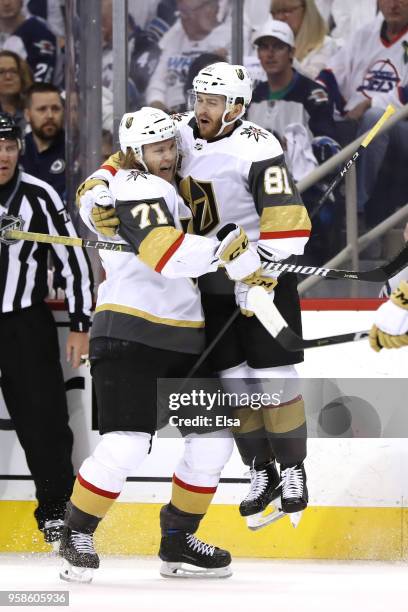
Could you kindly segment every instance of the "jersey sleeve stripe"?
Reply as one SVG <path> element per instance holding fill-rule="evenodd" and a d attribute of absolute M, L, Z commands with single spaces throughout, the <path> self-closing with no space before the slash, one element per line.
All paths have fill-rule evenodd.
<path fill-rule="evenodd" d="M 287 231 L 265 232 L 261 232 L 260 237 L 261 240 L 270 239 L 293 238 L 294 237 L 309 237 L 311 232 L 310 230 L 289 230 Z"/>
<path fill-rule="evenodd" d="M 101 169 L 103 169 L 107 171 L 113 176 L 115 176 L 117 172 L 117 168 L 116 170 L 113 166 L 105 164 L 107 165 L 101 165 Z"/>
<path fill-rule="evenodd" d="M 156 272 L 161 272 L 164 267 L 169 260 L 171 258 L 182 243 L 184 239 L 184 234 L 181 234 L 173 244 L 167 251 L 160 260 L 156 266 L 155 269 Z"/>

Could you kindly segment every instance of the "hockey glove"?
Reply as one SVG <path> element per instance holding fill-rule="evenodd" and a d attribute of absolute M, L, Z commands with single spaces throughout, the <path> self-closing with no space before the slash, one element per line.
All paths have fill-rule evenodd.
<path fill-rule="evenodd" d="M 82 206 L 81 199 L 88 191 L 92 190 L 95 186 L 100 185 L 106 187 L 107 185 L 105 181 L 101 179 L 92 178 L 86 180 L 82 183 L 81 183 L 76 192 L 76 204 L 79 209 Z"/>
<path fill-rule="evenodd" d="M 250 247 L 248 238 L 244 230 L 240 227 L 232 223 L 224 226 L 217 234 L 217 239 L 221 242 L 215 254 L 224 266 L 228 276 L 232 280 L 240 280 L 252 274 L 261 267 L 261 263 L 259 255 Z"/>
<path fill-rule="evenodd" d="M 397 289 L 391 295 L 390 299 L 379 308 L 376 313 L 375 322 L 370 331 L 369 338 L 370 345 L 377 353 L 383 348 L 399 348 L 403 346 L 408 346 L 408 281 L 402 281 Z"/>
<path fill-rule="evenodd" d="M 111 193 L 107 188 L 105 184 L 101 185 L 97 184 L 92 190 L 88 190 L 81 198 L 81 203 L 80 214 L 83 221 L 92 231 L 96 231 L 97 233 L 106 237 L 113 238 L 116 234 L 117 229 L 120 223 L 113 205 L 113 198 Z"/>

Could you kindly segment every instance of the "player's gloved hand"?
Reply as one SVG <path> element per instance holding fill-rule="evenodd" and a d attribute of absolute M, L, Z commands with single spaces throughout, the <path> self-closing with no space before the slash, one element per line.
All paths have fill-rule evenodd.
<path fill-rule="evenodd" d="M 260 256 L 250 247 L 248 238 L 244 230 L 240 227 L 231 223 L 221 228 L 217 234 L 217 238 L 220 242 L 215 254 L 223 264 L 230 279 L 235 280 L 240 280 L 252 274 L 261 267 Z"/>
<path fill-rule="evenodd" d="M 98 184 L 92 189 L 85 192 L 81 199 L 80 215 L 85 224 L 93 231 L 110 238 L 114 237 L 120 222 L 113 205 L 113 198 L 105 183 L 102 185 Z"/>
<path fill-rule="evenodd" d="M 408 281 L 402 281 L 397 289 L 391 295 L 390 299 L 377 310 L 375 318 L 375 322 L 370 331 L 369 338 L 370 345 L 377 353 L 383 348 L 399 348 L 403 346 L 408 346 Z"/>
<path fill-rule="evenodd" d="M 81 199 L 87 192 L 91 190 L 98 185 L 106 187 L 106 182 L 101 179 L 92 178 L 86 180 L 82 183 L 81 183 L 76 192 L 76 204 L 79 209 L 82 206 Z"/>
<path fill-rule="evenodd" d="M 272 303 L 275 295 L 274 288 L 278 282 L 277 278 L 267 276 L 261 269 L 241 281 L 236 282 L 234 289 L 236 302 L 244 316 L 250 317 L 254 315 L 253 311 L 250 310 L 248 306 L 248 293 L 251 288 L 255 286 L 262 286 L 268 293 L 269 299 L 270 297 Z"/>

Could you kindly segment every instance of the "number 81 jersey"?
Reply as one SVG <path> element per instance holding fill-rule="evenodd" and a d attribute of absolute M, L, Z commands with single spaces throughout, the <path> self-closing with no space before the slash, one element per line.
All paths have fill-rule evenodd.
<path fill-rule="evenodd" d="M 180 154 L 179 172 L 179 192 L 192 211 L 194 232 L 201 235 L 213 236 L 224 224 L 231 222 L 241 225 L 245 230 L 251 242 L 257 242 L 259 247 L 276 259 L 282 259 L 294 254 L 301 254 L 310 235 L 311 223 L 296 186 L 285 164 L 282 147 L 277 139 L 269 132 L 249 121 L 237 121 L 232 132 L 226 135 L 208 140 L 201 139 L 195 118 L 192 113 L 173 116 L 178 126 L 178 142 Z"/>

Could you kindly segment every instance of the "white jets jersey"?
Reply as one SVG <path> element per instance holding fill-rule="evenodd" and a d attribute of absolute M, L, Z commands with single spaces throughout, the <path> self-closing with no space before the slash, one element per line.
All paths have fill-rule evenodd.
<path fill-rule="evenodd" d="M 181 163 L 179 170 L 180 177 L 179 192 L 192 211 L 194 233 L 201 235 L 212 236 L 226 223 L 237 223 L 245 229 L 250 241 L 257 244 L 259 254 L 266 259 L 276 260 L 286 258 L 293 254 L 302 254 L 311 230 L 310 220 L 294 182 L 286 167 L 282 149 L 277 139 L 268 131 L 249 121 L 237 121 L 234 130 L 227 135 L 209 140 L 200 139 L 194 113 L 174 116 L 178 129 L 179 146 Z"/>
<path fill-rule="evenodd" d="M 92 330 L 92 337 L 107 336 L 137 342 L 158 348 L 189 353 L 199 353 L 203 349 L 204 339 L 203 334 L 204 322 L 199 292 L 196 285 L 187 277 L 210 271 L 218 241 L 183 234 L 181 220 L 189 215 L 189 211 L 181 201 L 172 185 L 151 174 L 134 170 L 113 170 L 109 174 L 111 190 L 120 222 L 120 237 L 134 247 L 135 254 L 112 252 L 101 249 L 100 254 L 106 274 L 106 280 L 100 285 Z"/>
<path fill-rule="evenodd" d="M 372 99 L 372 106 L 385 109 L 389 103 L 400 107 L 408 102 L 408 28 L 397 37 L 392 40 L 387 40 L 385 33 L 385 23 L 381 14 L 375 20 L 361 28 L 351 36 L 347 43 L 328 63 L 328 68 L 320 73 L 319 80 L 323 81 L 335 100 L 338 108 L 341 112 L 347 112 L 367 98 Z"/>

